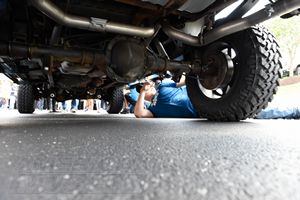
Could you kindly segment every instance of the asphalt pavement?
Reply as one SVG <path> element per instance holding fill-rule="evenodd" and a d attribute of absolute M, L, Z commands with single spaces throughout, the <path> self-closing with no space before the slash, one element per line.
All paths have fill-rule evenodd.
<path fill-rule="evenodd" d="M 237 123 L 219 123 L 196 119 L 137 119 L 130 115 L 68 114 L 57 114 L 41 113 L 26 115 L 2 111 L 0 115 L 0 200 L 29 199 L 78 199 L 82 200 L 101 199 L 203 199 L 219 200 L 228 199 L 295 200 L 300 200 L 300 120 L 248 120 Z"/>

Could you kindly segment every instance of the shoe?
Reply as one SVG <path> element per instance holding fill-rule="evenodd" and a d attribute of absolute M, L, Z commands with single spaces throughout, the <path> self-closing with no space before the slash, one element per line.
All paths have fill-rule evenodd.
<path fill-rule="evenodd" d="M 130 112 L 131 111 L 127 108 L 125 108 L 119 113 L 124 114 L 129 114 Z"/>
<path fill-rule="evenodd" d="M 101 108 L 96 112 L 102 114 L 107 114 L 107 111 L 105 109 Z"/>

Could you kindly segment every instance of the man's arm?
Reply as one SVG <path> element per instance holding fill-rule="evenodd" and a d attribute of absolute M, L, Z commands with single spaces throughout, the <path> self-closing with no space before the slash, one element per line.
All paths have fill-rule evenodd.
<path fill-rule="evenodd" d="M 180 80 L 177 84 L 176 82 L 176 87 L 181 87 L 185 85 L 185 81 L 186 77 L 185 79 L 185 74 L 184 72 L 181 76 Z"/>
<path fill-rule="evenodd" d="M 152 118 L 153 116 L 153 114 L 149 110 L 144 107 L 145 89 L 145 85 L 144 85 L 140 92 L 140 94 L 137 101 L 134 109 L 134 113 L 137 118 Z"/>

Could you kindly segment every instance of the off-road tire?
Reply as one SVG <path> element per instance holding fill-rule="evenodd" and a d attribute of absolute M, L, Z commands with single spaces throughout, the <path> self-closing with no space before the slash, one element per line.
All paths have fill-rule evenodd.
<path fill-rule="evenodd" d="M 17 106 L 19 113 L 28 114 L 30 114 L 34 112 L 34 105 L 35 101 L 34 94 L 34 89 L 32 85 L 28 84 L 20 84 L 18 89 Z"/>
<path fill-rule="evenodd" d="M 193 104 L 198 111 L 200 116 L 214 121 L 237 121 L 252 117 L 266 107 L 268 103 L 273 99 L 273 95 L 276 93 L 280 75 L 279 71 L 282 66 L 280 59 L 281 59 L 281 55 L 279 51 L 279 47 L 273 35 L 266 29 L 260 26 L 256 26 L 249 29 L 233 34 L 222 39 L 221 40 L 231 45 L 237 49 L 240 62 L 238 66 L 234 66 L 233 84 L 228 93 L 218 99 L 207 98 L 200 89 L 198 80 L 194 79 L 192 74 L 187 78 L 186 82 L 189 96 Z"/>
<path fill-rule="evenodd" d="M 110 91 L 110 92 L 108 100 L 108 105 L 107 112 L 110 114 L 116 114 L 120 113 L 123 107 L 124 99 L 123 90 L 120 88 L 115 88 Z"/>

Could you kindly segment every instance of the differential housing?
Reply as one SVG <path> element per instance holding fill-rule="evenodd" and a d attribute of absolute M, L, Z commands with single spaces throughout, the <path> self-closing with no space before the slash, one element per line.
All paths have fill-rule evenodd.
<path fill-rule="evenodd" d="M 138 41 L 133 39 L 117 38 L 111 42 L 108 48 L 107 52 L 107 56 L 109 61 L 109 65 L 107 71 L 109 77 L 119 82 L 130 82 L 134 81 L 143 77 L 146 71 L 145 63 L 146 53 L 146 47 L 142 43 Z"/>

